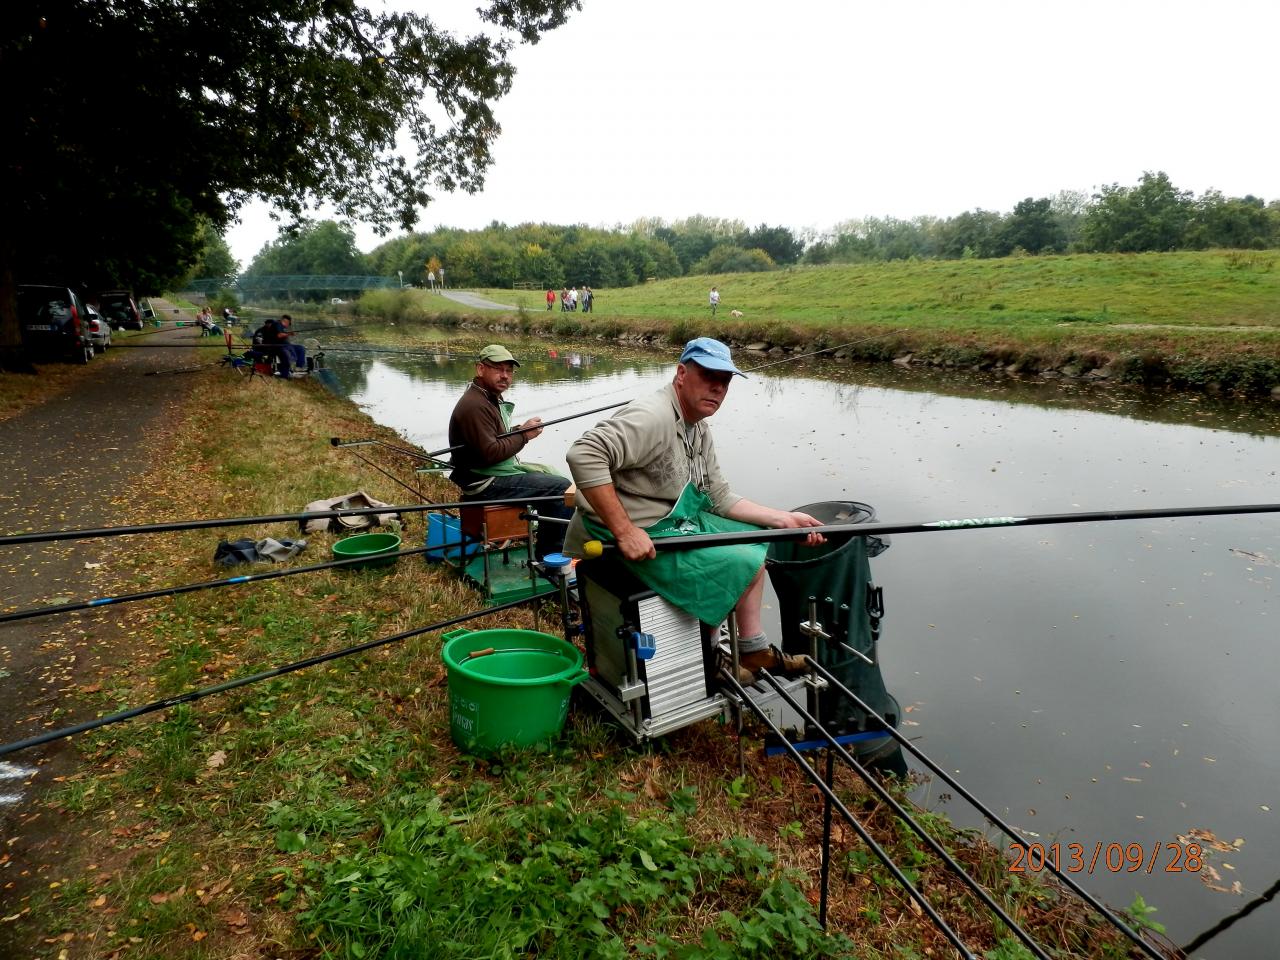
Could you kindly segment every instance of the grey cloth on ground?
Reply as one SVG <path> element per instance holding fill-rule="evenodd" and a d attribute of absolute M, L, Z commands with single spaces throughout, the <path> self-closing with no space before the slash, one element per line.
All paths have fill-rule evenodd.
<path fill-rule="evenodd" d="M 282 561 L 296 555 L 307 546 L 307 540 L 296 540 L 288 539 L 278 540 L 270 538 L 265 538 L 255 542 L 255 547 L 260 556 L 275 561 Z"/>

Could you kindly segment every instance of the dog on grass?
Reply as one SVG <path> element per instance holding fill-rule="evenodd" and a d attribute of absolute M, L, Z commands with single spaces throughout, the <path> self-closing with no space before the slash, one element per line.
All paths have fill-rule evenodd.
<path fill-rule="evenodd" d="M 735 309 L 731 311 L 731 317 L 736 318 L 740 318 L 744 316 L 743 312 L 739 310 Z"/>

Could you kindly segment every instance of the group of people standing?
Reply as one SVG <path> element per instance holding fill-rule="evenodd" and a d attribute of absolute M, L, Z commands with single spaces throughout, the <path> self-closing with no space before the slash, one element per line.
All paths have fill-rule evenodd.
<path fill-rule="evenodd" d="M 550 467 L 522 461 L 517 454 L 544 430 L 539 416 L 514 424 L 514 405 L 505 399 L 520 363 L 504 345 L 492 344 L 479 351 L 474 378 L 455 407 L 449 422 L 449 443 L 454 446 L 450 479 L 462 489 L 462 500 L 537 499 L 537 510 L 545 519 L 538 524 L 536 549 L 540 557 L 563 550 L 582 557 L 587 540 L 601 539 L 615 542 L 618 557 L 639 580 L 665 599 L 714 628 L 735 611 L 740 635 L 739 682 L 749 682 L 760 668 L 790 673 L 804 668 L 803 659 L 785 655 L 765 637 L 761 619 L 766 545 L 761 543 L 716 546 L 684 551 L 656 551 L 654 541 L 688 532 L 713 533 L 763 528 L 806 528 L 820 525 L 808 514 L 762 506 L 733 493 L 720 471 L 707 421 L 723 405 L 732 380 L 742 376 L 724 342 L 700 337 L 686 344 L 670 382 L 655 393 L 631 402 L 586 432 L 568 449 L 567 460 L 575 490 L 576 507 L 565 506 L 563 496 L 572 481 Z M 812 547 L 824 539 L 812 531 L 804 541 Z"/>
<path fill-rule="evenodd" d="M 559 295 L 561 312 L 577 311 L 581 305 L 582 312 L 592 312 L 594 293 L 588 285 L 581 288 L 562 288 Z M 549 288 L 546 292 L 547 311 L 553 311 L 556 302 L 557 296 L 554 290 Z"/>

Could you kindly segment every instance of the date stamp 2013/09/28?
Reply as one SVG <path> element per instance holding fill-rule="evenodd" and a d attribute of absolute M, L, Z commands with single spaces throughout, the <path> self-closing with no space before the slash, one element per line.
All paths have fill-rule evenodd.
<path fill-rule="evenodd" d="M 1013 859 L 1009 867 L 1010 873 L 1038 873 L 1050 868 L 1065 873 L 1092 873 L 1101 870 L 1113 873 L 1142 871 L 1150 875 L 1159 869 L 1166 873 L 1199 872 L 1203 866 L 1203 850 L 1198 843 L 1154 843 L 1148 846 L 1137 842 L 1123 843 L 1098 841 L 1091 847 L 1077 843 L 1015 843 L 1011 845 Z"/>

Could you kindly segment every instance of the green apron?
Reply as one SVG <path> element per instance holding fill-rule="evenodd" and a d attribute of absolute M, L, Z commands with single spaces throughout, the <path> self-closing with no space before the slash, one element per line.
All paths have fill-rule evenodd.
<path fill-rule="evenodd" d="M 644 584 L 668 601 L 710 625 L 716 626 L 723 622 L 751 581 L 763 566 L 768 548 L 766 543 L 714 546 L 688 550 L 659 550 L 654 560 L 622 561 Z M 761 529 L 756 525 L 719 516 L 711 512 L 712 500 L 691 483 L 687 483 L 669 514 L 644 530 L 653 539 L 694 534 L 747 531 Z M 584 524 L 594 537 L 611 540 L 612 536 L 606 528 L 584 515 Z"/>
<path fill-rule="evenodd" d="M 543 464 L 522 462 L 514 455 L 506 459 L 486 467 L 471 468 L 471 473 L 491 477 L 514 476 L 529 473 L 537 473 L 561 476 L 555 469 Z M 504 431 L 511 431 L 511 416 L 515 404 L 509 401 L 499 401 L 498 405 Z"/>

